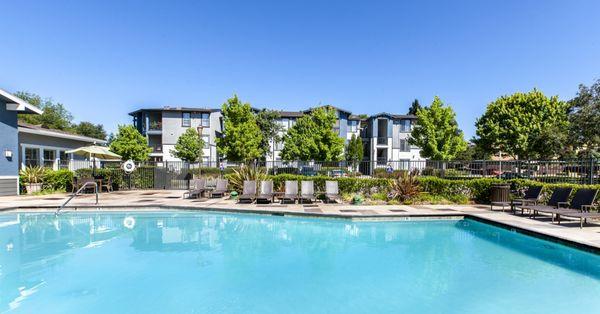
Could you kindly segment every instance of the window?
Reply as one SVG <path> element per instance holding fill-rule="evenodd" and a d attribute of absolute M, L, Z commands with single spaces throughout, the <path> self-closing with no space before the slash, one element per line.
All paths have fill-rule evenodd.
<path fill-rule="evenodd" d="M 206 135 L 202 135 L 202 139 L 204 142 L 204 148 L 209 148 L 210 144 L 210 139 L 209 135 L 205 134 Z"/>
<path fill-rule="evenodd" d="M 36 167 L 34 166 L 39 166 L 39 149 L 35 148 L 25 148 L 25 165 L 27 166 L 31 166 Z"/>
<path fill-rule="evenodd" d="M 210 114 L 208 113 L 202 113 L 201 116 L 201 126 L 206 127 L 210 127 Z"/>
<path fill-rule="evenodd" d="M 410 132 L 411 130 L 411 120 L 405 119 L 400 121 L 400 132 Z"/>
<path fill-rule="evenodd" d="M 60 151 L 59 152 L 59 168 L 64 168 L 68 166 L 69 162 L 69 158 L 66 152 L 67 151 L 62 150 Z"/>
<path fill-rule="evenodd" d="M 400 139 L 399 142 L 399 147 L 400 151 L 406 152 L 410 151 L 410 146 L 407 139 Z"/>
<path fill-rule="evenodd" d="M 189 112 L 183 112 L 182 115 L 182 127 L 191 127 L 191 113 Z"/>
<path fill-rule="evenodd" d="M 352 121 L 352 120 L 348 122 L 349 126 L 349 132 L 351 132 L 353 133 L 358 131 L 358 121 Z"/>
<path fill-rule="evenodd" d="M 53 168 L 56 157 L 56 151 L 54 150 L 43 149 L 43 166 L 49 168 Z"/>

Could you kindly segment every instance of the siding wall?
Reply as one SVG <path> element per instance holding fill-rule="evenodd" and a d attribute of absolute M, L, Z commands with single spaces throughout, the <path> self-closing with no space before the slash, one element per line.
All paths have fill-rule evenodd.
<path fill-rule="evenodd" d="M 6 110 L 6 103 L 0 99 L 0 134 L 2 135 L 0 139 L 0 196 L 13 195 L 18 195 L 18 163 L 19 155 L 18 146 L 17 113 L 14 111 L 10 111 Z M 5 157 L 5 153 L 6 149 L 12 151 L 13 156 L 10 158 Z"/>

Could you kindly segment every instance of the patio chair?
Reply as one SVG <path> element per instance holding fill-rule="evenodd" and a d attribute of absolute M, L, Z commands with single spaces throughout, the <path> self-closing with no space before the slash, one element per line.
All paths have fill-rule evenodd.
<path fill-rule="evenodd" d="M 549 210 L 544 211 L 553 214 L 553 223 L 554 221 L 554 215 L 560 225 L 560 215 L 569 217 L 580 218 L 580 227 L 582 227 L 584 222 L 587 218 L 593 218 L 594 215 L 581 215 L 584 214 L 590 214 L 589 210 L 592 208 L 596 197 L 598 193 L 598 189 L 580 189 L 576 191 L 574 196 L 570 203 L 559 203 L 559 207 L 557 209 Z M 567 207 L 563 207 L 563 205 L 568 205 Z"/>
<path fill-rule="evenodd" d="M 184 192 L 183 197 L 185 198 L 186 195 L 188 195 L 188 198 L 194 198 L 192 197 L 199 198 L 206 190 L 206 180 L 205 178 L 201 178 L 199 179 L 195 179 L 190 182 L 190 188 L 188 191 Z"/>
<path fill-rule="evenodd" d="M 306 200 L 309 204 L 315 202 L 316 198 L 314 190 L 314 181 L 302 181 L 301 184 L 301 190 L 299 200 L 300 203 L 304 204 Z"/>
<path fill-rule="evenodd" d="M 341 203 L 341 196 L 339 195 L 339 191 L 338 182 L 336 181 L 326 181 L 325 202 L 330 203 L 337 203 L 339 200 Z"/>
<path fill-rule="evenodd" d="M 252 203 L 255 201 L 257 192 L 256 185 L 257 187 L 257 182 L 254 180 L 250 181 L 244 181 L 243 184 L 243 188 L 242 195 L 239 196 L 238 201 L 240 203 L 245 203 L 243 202 Z"/>
<path fill-rule="evenodd" d="M 110 177 L 107 177 L 101 181 L 102 183 L 100 187 L 100 191 L 102 191 L 102 189 L 106 189 L 107 192 L 112 192 L 113 190 L 112 182 Z"/>
<path fill-rule="evenodd" d="M 273 200 L 274 195 L 273 190 L 273 181 L 269 180 L 267 181 L 261 181 L 261 185 L 260 194 L 257 196 L 256 201 L 258 203 L 271 203 Z"/>
<path fill-rule="evenodd" d="M 522 208 L 529 210 L 532 214 L 532 218 L 536 216 L 538 212 L 543 212 L 548 210 L 552 210 L 558 208 L 559 203 L 565 203 L 567 202 L 572 191 L 572 188 L 556 188 L 553 192 L 548 201 L 545 205 L 522 205 Z"/>
<path fill-rule="evenodd" d="M 80 189 L 82 187 L 88 183 L 92 182 L 96 182 L 96 180 L 92 177 L 85 177 L 79 178 L 75 177 L 74 179 L 75 183 L 73 186 L 72 193 L 74 193 Z M 95 189 L 93 185 L 90 184 L 86 186 L 85 191 L 91 190 Z"/>
<path fill-rule="evenodd" d="M 537 205 L 538 202 L 542 194 L 543 186 L 535 186 L 533 187 L 529 187 L 525 192 L 523 198 L 519 198 L 511 200 L 511 208 L 514 214 L 516 211 L 516 207 L 520 207 L 522 216 L 524 214 L 524 210 L 523 205 Z"/>
<path fill-rule="evenodd" d="M 282 204 L 286 202 L 287 201 L 293 203 L 295 203 L 296 199 L 298 199 L 298 182 L 296 181 L 285 181 L 285 190 L 284 195 L 280 197 L 280 200 Z"/>
<path fill-rule="evenodd" d="M 216 181 L 216 185 L 215 189 L 211 192 L 211 198 L 220 197 L 224 197 L 225 195 L 228 191 L 228 180 L 226 179 L 217 179 Z"/>

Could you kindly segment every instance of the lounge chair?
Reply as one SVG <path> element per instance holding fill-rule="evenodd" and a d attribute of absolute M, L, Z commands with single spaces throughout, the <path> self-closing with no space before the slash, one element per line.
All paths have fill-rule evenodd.
<path fill-rule="evenodd" d="M 184 199 L 188 194 L 188 198 L 199 198 L 206 190 L 206 179 L 202 178 L 198 179 L 195 179 L 190 182 L 190 189 L 183 194 Z"/>
<path fill-rule="evenodd" d="M 336 203 L 341 200 L 339 193 L 338 181 L 326 181 L 326 183 L 325 202 L 330 203 Z"/>
<path fill-rule="evenodd" d="M 520 207 L 522 216 L 524 214 L 524 210 L 523 206 L 528 205 L 537 205 L 538 202 L 542 194 L 543 186 L 535 186 L 533 187 L 529 187 L 525 192 L 523 198 L 519 198 L 511 200 L 511 208 L 514 214 L 516 212 L 516 207 Z"/>
<path fill-rule="evenodd" d="M 302 181 L 301 184 L 301 191 L 299 199 L 300 204 L 301 203 L 312 203 L 316 201 L 316 198 L 314 190 L 314 181 Z"/>
<path fill-rule="evenodd" d="M 225 195 L 228 191 L 228 180 L 226 179 L 217 179 L 216 181 L 216 185 L 215 189 L 211 192 L 211 196 L 212 198 L 219 197 L 224 197 Z"/>
<path fill-rule="evenodd" d="M 549 210 L 557 209 L 559 207 L 559 203 L 565 203 L 567 202 L 572 191 L 572 188 L 556 188 L 553 192 L 551 196 L 546 205 L 522 205 L 522 209 L 526 209 L 531 211 L 533 217 L 535 217 L 538 212 L 545 212 Z"/>
<path fill-rule="evenodd" d="M 594 213 L 590 213 L 589 211 L 593 206 L 596 197 L 598 193 L 598 189 L 580 189 L 575 192 L 574 196 L 567 208 L 562 206 L 567 204 L 565 203 L 559 203 L 559 208 L 552 210 L 546 211 L 553 215 L 553 222 L 554 220 L 554 214 L 559 224 L 560 224 L 560 215 L 569 217 L 580 218 L 580 227 L 583 227 L 584 220 L 588 218 L 594 218 Z"/>
<path fill-rule="evenodd" d="M 253 203 L 256 198 L 257 190 L 256 191 L 257 182 L 253 180 L 254 181 L 244 181 L 242 195 L 239 196 L 238 201 L 240 203 Z"/>
<path fill-rule="evenodd" d="M 261 181 L 261 185 L 260 194 L 257 196 L 256 201 L 258 203 L 271 203 L 273 200 L 274 195 L 273 190 L 273 181 L 268 180 L 270 181 Z"/>
<path fill-rule="evenodd" d="M 296 181 L 285 181 L 285 190 L 284 195 L 280 197 L 280 200 L 282 204 L 287 201 L 293 203 L 295 203 L 296 199 L 298 199 L 298 182 Z"/>

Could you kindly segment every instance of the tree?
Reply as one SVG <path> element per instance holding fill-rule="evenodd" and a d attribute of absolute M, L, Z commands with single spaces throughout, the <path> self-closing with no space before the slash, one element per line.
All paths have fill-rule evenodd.
<path fill-rule="evenodd" d="M 346 161 L 352 165 L 353 169 L 356 169 L 359 162 L 363 160 L 363 145 L 361 137 L 356 137 L 355 134 L 352 134 L 351 138 L 348 142 L 346 147 L 345 156 Z"/>
<path fill-rule="evenodd" d="M 333 130 L 337 117 L 334 110 L 326 107 L 319 107 L 298 119 L 295 125 L 290 128 L 284 137 L 284 146 L 281 155 L 282 159 L 287 160 L 296 160 L 307 161 L 311 160 L 320 161 L 340 161 L 344 148 L 344 140 Z"/>
<path fill-rule="evenodd" d="M 81 135 L 99 139 L 105 140 L 107 135 L 102 124 L 94 124 L 90 122 L 81 122 L 75 126 L 74 130 L 76 133 Z"/>
<path fill-rule="evenodd" d="M 205 143 L 197 131 L 193 128 L 188 128 L 178 139 L 173 150 L 170 151 L 173 156 L 181 159 L 187 162 L 196 162 L 200 160 L 203 154 L 203 150 Z"/>
<path fill-rule="evenodd" d="M 422 108 L 418 100 L 419 99 L 415 99 L 412 103 L 410 108 L 409 109 L 408 114 L 411 115 L 416 115 L 418 111 L 418 110 Z"/>
<path fill-rule="evenodd" d="M 423 108 L 417 110 L 417 120 L 412 132 L 409 140 L 410 144 L 415 145 L 421 148 L 421 156 L 425 158 L 430 158 L 436 160 L 443 160 L 445 161 L 453 159 L 456 155 L 467 148 L 467 144 L 463 137 L 463 133 L 458 127 L 453 109 L 449 106 L 445 106 L 437 95 L 432 102 L 431 106 Z"/>
<path fill-rule="evenodd" d="M 239 161 L 248 162 L 256 159 L 262 156 L 263 150 L 261 144 L 263 140 L 263 136 L 251 108 L 250 104 L 241 102 L 235 94 L 234 97 L 227 100 L 222 107 L 222 112 L 224 124 L 223 138 L 217 138 L 216 142 L 219 153 L 225 157 L 228 161 Z"/>
<path fill-rule="evenodd" d="M 71 122 L 73 118 L 70 112 L 60 103 L 55 103 L 49 98 L 44 99 L 37 94 L 25 92 L 18 92 L 14 95 L 37 107 L 38 107 L 44 111 L 41 115 L 19 115 L 19 120 L 28 123 L 36 125 L 40 125 L 45 128 L 55 129 L 67 131 L 72 131 L 72 124 Z"/>
<path fill-rule="evenodd" d="M 110 145 L 110 150 L 115 153 L 121 155 L 123 160 L 146 161 L 152 149 L 148 145 L 146 138 L 140 134 L 138 130 L 132 125 L 118 125 L 118 132 L 114 139 Z"/>
<path fill-rule="evenodd" d="M 272 153 L 269 148 L 271 143 L 273 143 L 273 148 L 277 142 L 281 141 L 281 137 L 280 133 L 283 129 L 282 125 L 276 122 L 280 118 L 280 114 L 276 111 L 272 110 L 263 109 L 256 114 L 256 120 L 262 135 L 262 140 L 260 146 L 263 151 L 262 155 L 267 157 L 267 155 L 271 156 Z"/>
<path fill-rule="evenodd" d="M 597 80 L 592 86 L 588 87 L 583 84 L 579 86 L 579 90 L 576 97 L 569 101 L 571 113 L 569 117 L 570 123 L 569 138 L 571 143 L 575 145 L 581 157 L 591 157 L 600 158 L 600 80 Z"/>
<path fill-rule="evenodd" d="M 559 101 L 557 96 L 548 98 L 540 91 L 535 89 L 528 93 L 517 93 L 499 98 L 488 105 L 486 111 L 476 122 L 476 133 L 478 138 L 474 141 L 487 152 L 494 154 L 502 152 L 516 158 L 548 158 L 556 155 L 564 144 L 555 140 L 564 137 L 558 134 L 568 131 L 567 106 L 564 102 Z M 546 142 L 553 137 L 553 142 Z"/>

